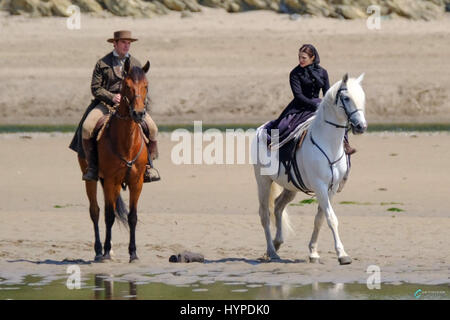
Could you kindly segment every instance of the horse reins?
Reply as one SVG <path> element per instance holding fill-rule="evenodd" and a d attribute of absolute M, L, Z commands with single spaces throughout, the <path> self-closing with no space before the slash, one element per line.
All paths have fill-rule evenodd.
<path fill-rule="evenodd" d="M 313 138 L 312 133 L 310 133 L 310 139 L 313 145 L 317 147 L 325 157 L 327 160 L 329 164 L 331 173 L 331 182 L 330 182 L 328 190 L 331 190 L 333 186 L 334 179 L 333 166 L 341 160 L 345 154 L 345 152 L 336 160 L 332 162 L 324 150 L 317 144 Z"/>
<path fill-rule="evenodd" d="M 127 169 L 124 182 L 121 183 L 123 189 L 125 190 L 127 185 L 128 185 L 130 172 L 132 167 L 139 157 L 143 150 L 144 144 L 144 140 L 141 135 L 141 144 L 140 149 L 136 156 L 135 156 L 133 160 L 129 161 L 127 160 L 119 154 L 117 152 L 116 154 L 120 159 L 126 163 Z"/>

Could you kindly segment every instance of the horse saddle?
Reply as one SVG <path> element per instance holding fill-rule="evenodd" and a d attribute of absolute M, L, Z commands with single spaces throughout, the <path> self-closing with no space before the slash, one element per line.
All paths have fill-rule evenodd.
<path fill-rule="evenodd" d="M 105 130 L 109 125 L 109 123 L 111 119 L 112 113 L 109 113 L 103 116 L 98 120 L 94 130 L 94 136 L 98 136 L 96 138 L 97 143 L 100 140 L 103 135 Z M 144 120 L 139 124 L 141 130 L 143 134 L 142 135 L 146 144 L 150 143 L 148 138 L 149 134 L 149 129 L 146 124 Z"/>
<path fill-rule="evenodd" d="M 111 114 L 106 114 L 99 119 L 96 124 L 93 135 L 96 136 L 97 136 L 96 141 L 98 142 L 102 136 L 104 132 L 104 131 L 108 124 L 110 120 L 111 116 Z"/>

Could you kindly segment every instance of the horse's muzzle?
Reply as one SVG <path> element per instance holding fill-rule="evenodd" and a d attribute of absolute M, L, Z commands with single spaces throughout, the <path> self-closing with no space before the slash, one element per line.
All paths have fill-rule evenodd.
<path fill-rule="evenodd" d="M 131 116 L 133 120 L 134 121 L 139 123 L 140 122 L 144 119 L 145 115 L 145 111 L 137 111 L 133 110 L 131 113 Z"/>
<path fill-rule="evenodd" d="M 355 134 L 360 134 L 364 133 L 367 129 L 367 123 L 363 122 L 359 122 L 358 124 L 354 125 L 352 123 L 352 133 Z"/>

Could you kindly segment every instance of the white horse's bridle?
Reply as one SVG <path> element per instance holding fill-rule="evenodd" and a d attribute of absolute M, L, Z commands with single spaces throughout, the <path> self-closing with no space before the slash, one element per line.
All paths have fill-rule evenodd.
<path fill-rule="evenodd" d="M 346 102 L 346 97 L 345 97 L 340 93 L 343 91 L 347 91 L 347 87 L 346 86 L 342 86 L 342 87 L 338 89 L 338 91 L 336 95 L 335 104 L 339 107 L 343 108 L 345 113 L 347 117 L 347 121 L 346 125 L 343 125 L 337 124 L 327 120 L 324 120 L 326 123 L 334 126 L 337 128 L 343 128 L 348 130 L 350 129 L 350 125 L 353 124 L 352 119 L 355 114 L 359 112 L 363 112 L 365 110 L 357 108 L 353 110 L 349 110 L 349 106 Z M 339 101 L 341 101 L 341 105 L 338 104 Z"/>

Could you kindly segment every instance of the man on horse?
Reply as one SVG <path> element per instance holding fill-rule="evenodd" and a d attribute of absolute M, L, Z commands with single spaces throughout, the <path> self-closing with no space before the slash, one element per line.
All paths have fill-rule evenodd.
<path fill-rule="evenodd" d="M 99 60 L 94 69 L 91 84 L 91 89 L 94 99 L 89 106 L 84 115 L 81 121 L 70 146 L 71 149 L 77 152 L 88 161 L 88 166 L 87 170 L 83 176 L 83 180 L 90 181 L 98 181 L 98 159 L 96 147 L 96 128 L 100 119 L 113 111 L 116 106 L 120 103 L 122 97 L 120 93 L 122 82 L 125 76 L 124 65 L 128 58 L 131 66 L 141 67 L 140 62 L 129 54 L 129 50 L 132 42 L 137 41 L 137 39 L 133 38 L 130 31 L 123 30 L 114 32 L 114 37 L 106 41 L 113 43 L 114 50 Z M 147 111 L 141 125 L 148 139 L 148 163 L 144 177 L 144 182 L 156 181 L 160 179 L 159 175 L 153 167 L 152 161 L 158 156 L 156 137 L 158 130 L 156 125 L 150 116 Z M 146 110 L 149 111 L 149 100 L 147 95 L 145 100 Z"/>

